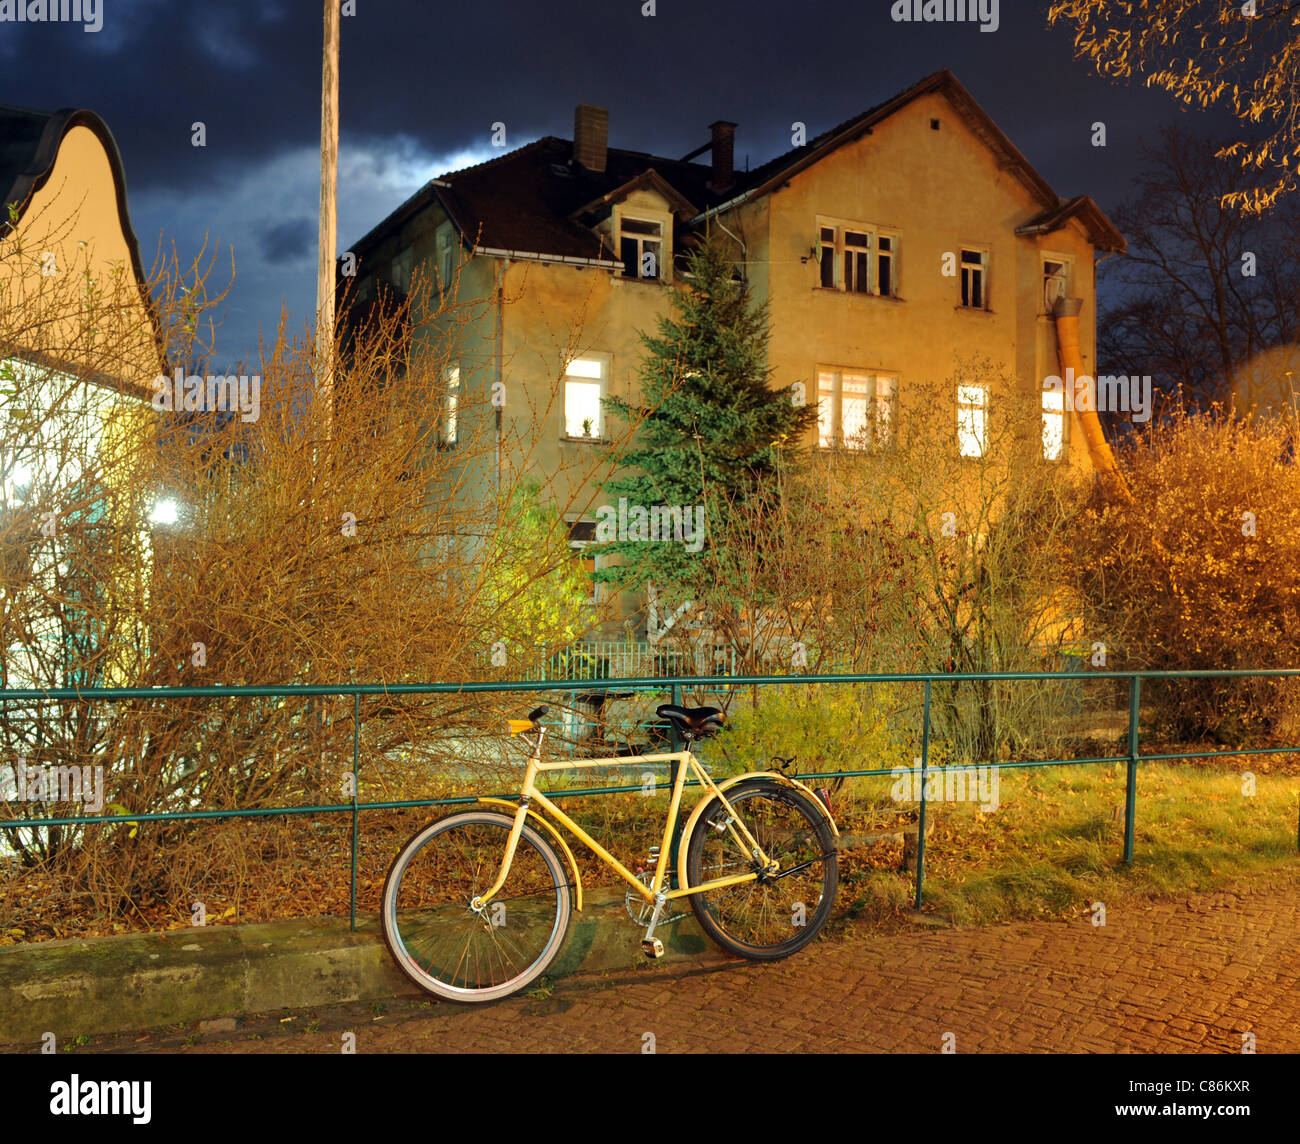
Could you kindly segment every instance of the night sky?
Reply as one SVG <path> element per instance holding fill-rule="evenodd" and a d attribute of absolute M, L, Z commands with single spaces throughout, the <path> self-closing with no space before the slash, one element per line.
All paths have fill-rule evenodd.
<path fill-rule="evenodd" d="M 896 93 L 930 72 L 948 66 L 1060 195 L 1090 194 L 1108 211 L 1130 194 L 1143 140 L 1176 119 L 1209 136 L 1223 133 L 1226 121 L 1184 110 L 1163 93 L 1101 79 L 1074 56 L 1068 31 L 1046 28 L 1047 3 L 1001 0 L 998 31 L 984 33 L 977 24 L 893 23 L 890 0 L 794 3 L 775 0 L 657 0 L 655 17 L 642 16 L 642 0 L 545 0 L 445 5 L 422 0 L 356 0 L 356 14 L 342 18 L 339 251 L 345 250 L 430 178 L 492 157 L 491 124 L 504 121 L 511 149 L 547 133 L 571 139 L 574 104 L 585 101 L 610 108 L 610 145 L 678 157 L 706 142 L 713 119 L 737 121 L 736 165 L 755 165 L 790 147 L 790 123 L 803 120 L 810 137 Z M 80 25 L 0 23 L 0 102 L 45 111 L 71 106 L 93 109 L 109 123 L 124 158 L 130 211 L 147 270 L 161 242 L 191 256 L 208 236 L 234 248 L 238 274 L 218 337 L 216 365 L 254 354 L 259 328 L 273 333 L 283 304 L 299 329 L 314 308 L 322 19 L 318 0 L 102 0 L 102 30 L 88 33 Z M 1108 147 L 1091 146 L 1091 126 L 1107 124 Z M 191 146 L 193 122 L 206 123 L 207 147 Z"/>

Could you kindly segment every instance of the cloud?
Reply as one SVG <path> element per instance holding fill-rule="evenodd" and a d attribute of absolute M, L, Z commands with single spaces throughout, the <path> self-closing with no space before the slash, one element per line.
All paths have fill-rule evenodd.
<path fill-rule="evenodd" d="M 303 217 L 264 226 L 259 232 L 260 254 L 265 261 L 271 263 L 293 262 L 315 254 L 318 223 L 315 218 Z"/>
<path fill-rule="evenodd" d="M 221 254 L 209 285 L 214 293 L 224 286 L 232 243 L 236 266 L 235 280 L 219 314 L 215 362 L 253 361 L 260 330 L 273 337 L 283 306 L 289 313 L 289 332 L 304 329 L 314 313 L 316 233 L 319 204 L 319 150 L 314 146 L 298 146 L 234 171 L 228 167 L 206 184 L 149 188 L 131 194 L 130 209 L 146 266 L 150 265 L 160 233 L 168 247 L 174 239 L 183 265 L 197 254 L 205 242 L 220 243 Z M 358 138 L 345 136 L 340 146 L 338 251 L 365 234 L 433 177 L 500 154 L 494 149 L 461 148 L 438 152 L 430 151 L 409 135 Z"/>

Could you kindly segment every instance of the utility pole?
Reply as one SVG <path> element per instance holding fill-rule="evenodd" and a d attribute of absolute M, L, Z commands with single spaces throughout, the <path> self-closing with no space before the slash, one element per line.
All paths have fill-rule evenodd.
<path fill-rule="evenodd" d="M 332 431 L 333 395 L 332 359 L 335 325 L 335 285 L 336 263 L 340 10 L 339 0 L 324 0 L 324 38 L 322 68 L 320 205 L 317 302 L 315 399 L 323 403 L 324 436 L 327 441 Z"/>
<path fill-rule="evenodd" d="M 321 465 L 330 466 L 329 443 L 332 437 L 334 396 L 333 373 L 336 255 L 340 13 L 340 0 L 324 0 L 324 22 L 321 105 L 321 153 L 317 301 L 315 336 L 313 403 L 319 402 L 319 434 L 313 444 L 313 502 L 317 501 Z M 325 787 L 325 762 L 321 747 L 326 741 L 327 708 L 325 699 L 318 697 L 309 701 L 314 760 L 309 766 L 310 783 L 314 796 L 322 798 Z"/>

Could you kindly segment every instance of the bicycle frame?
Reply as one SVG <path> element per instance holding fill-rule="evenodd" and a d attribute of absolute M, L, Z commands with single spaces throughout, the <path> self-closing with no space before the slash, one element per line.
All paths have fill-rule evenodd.
<path fill-rule="evenodd" d="M 529 759 L 521 790 L 521 803 L 517 809 L 499 874 L 491 887 L 477 897 L 476 906 L 482 909 L 503 886 L 508 875 L 526 819 L 534 800 L 650 903 L 657 904 L 711 890 L 755 881 L 759 875 L 754 871 L 712 880 L 693 887 L 682 886 L 675 890 L 664 891 L 672 834 L 678 818 L 688 768 L 705 788 L 706 797 L 711 794 L 719 799 L 731 817 L 726 828 L 747 853 L 753 854 L 765 869 L 780 865 L 772 862 L 738 817 L 721 790 L 690 750 L 633 757 L 640 763 L 678 763 L 657 864 L 649 887 L 536 787 L 537 775 L 546 772 L 629 765 L 629 759 L 614 757 L 545 763 L 541 761 L 541 747 L 546 729 L 540 728 L 535 746 Z M 479 800 L 496 803 L 501 800 Z"/>

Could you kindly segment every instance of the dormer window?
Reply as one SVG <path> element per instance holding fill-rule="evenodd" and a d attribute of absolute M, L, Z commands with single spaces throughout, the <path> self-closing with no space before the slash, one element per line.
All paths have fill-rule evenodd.
<path fill-rule="evenodd" d="M 664 225 L 661 220 L 622 215 L 619 221 L 619 247 L 624 277 L 659 281 L 663 279 L 663 237 Z"/>

